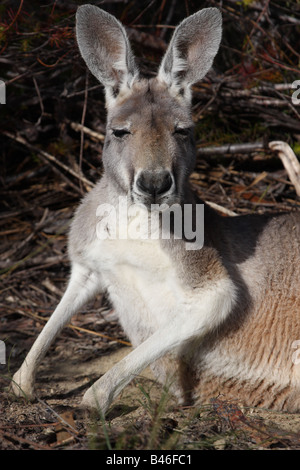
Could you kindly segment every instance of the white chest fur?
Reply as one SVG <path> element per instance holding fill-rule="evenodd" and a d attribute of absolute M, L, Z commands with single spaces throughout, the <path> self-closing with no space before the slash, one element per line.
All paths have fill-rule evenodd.
<path fill-rule="evenodd" d="M 134 345 L 138 344 L 159 328 L 171 320 L 172 312 L 185 302 L 185 294 L 177 276 L 176 267 L 170 257 L 162 250 L 159 240 L 108 239 L 104 240 L 95 239 L 85 250 L 84 257 L 89 268 L 98 273 L 101 278 L 101 282 L 108 293 L 124 330 L 130 338 Z"/>
<path fill-rule="evenodd" d="M 215 282 L 200 286 L 196 289 L 184 283 L 178 275 L 178 268 L 174 259 L 162 248 L 160 240 L 154 236 L 144 237 L 145 233 L 144 226 L 145 214 L 142 210 L 134 213 L 129 222 L 115 230 L 110 224 L 115 218 L 105 220 L 108 234 L 114 233 L 113 238 L 103 238 L 96 236 L 87 244 L 81 254 L 81 262 L 98 277 L 102 288 L 107 291 L 124 330 L 135 347 L 158 330 L 168 330 L 168 335 L 176 317 L 176 322 L 190 328 L 193 333 L 199 328 L 211 328 L 213 324 L 218 324 L 231 309 L 235 296 L 235 290 L 229 277 L 216 278 Z M 131 221 L 137 226 L 142 226 L 143 230 L 135 232 L 134 239 L 130 228 Z M 140 238 L 136 237 L 137 232 L 141 234 Z"/>

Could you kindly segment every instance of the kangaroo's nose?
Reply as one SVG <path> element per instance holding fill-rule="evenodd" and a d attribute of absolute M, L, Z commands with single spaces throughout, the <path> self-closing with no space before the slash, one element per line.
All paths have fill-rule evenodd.
<path fill-rule="evenodd" d="M 173 180 L 171 174 L 168 170 L 152 171 L 146 170 L 141 172 L 136 181 L 136 185 L 138 189 L 144 193 L 154 196 L 161 195 L 169 191 L 173 184 Z"/>

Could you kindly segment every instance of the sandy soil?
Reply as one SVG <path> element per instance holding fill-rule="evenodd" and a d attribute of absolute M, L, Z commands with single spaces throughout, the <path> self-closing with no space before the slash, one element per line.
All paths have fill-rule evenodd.
<path fill-rule="evenodd" d="M 78 406 L 85 390 L 95 380 L 129 352 L 130 347 L 82 333 L 77 334 L 67 328 L 54 344 L 39 369 L 36 384 L 37 399 L 32 404 L 22 400 L 14 400 L 8 390 L 9 378 L 20 363 L 20 356 L 15 360 L 12 353 L 9 365 L 1 365 L 0 386 L 1 393 L 0 410 L 0 446 L 2 450 L 23 449 L 146 449 L 300 449 L 300 416 L 257 409 L 244 409 L 217 399 L 209 405 L 198 408 L 179 407 L 168 393 L 155 383 L 150 370 L 145 370 L 142 375 L 130 383 L 116 400 L 106 416 L 105 422 L 98 416 L 88 416 L 78 411 Z M 23 342 L 19 349 L 25 354 L 24 347 L 34 340 Z"/>

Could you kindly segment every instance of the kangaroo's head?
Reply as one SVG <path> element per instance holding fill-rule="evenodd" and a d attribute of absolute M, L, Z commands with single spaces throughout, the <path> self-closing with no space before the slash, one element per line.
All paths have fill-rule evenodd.
<path fill-rule="evenodd" d="M 195 148 L 193 136 L 193 123 L 191 115 L 191 85 L 202 79 L 209 70 L 219 47 L 221 36 L 221 14 L 216 8 L 204 9 L 185 19 L 176 29 L 155 78 L 147 79 L 140 77 L 125 29 L 116 18 L 95 6 L 86 5 L 79 7 L 76 17 L 77 21 L 76 27 L 77 39 L 80 51 L 89 69 L 105 87 L 107 112 L 107 130 L 103 155 L 103 162 L 106 173 L 121 195 L 129 195 L 133 203 L 154 204 L 171 204 L 183 201 L 187 180 L 193 168 L 195 159 Z"/>

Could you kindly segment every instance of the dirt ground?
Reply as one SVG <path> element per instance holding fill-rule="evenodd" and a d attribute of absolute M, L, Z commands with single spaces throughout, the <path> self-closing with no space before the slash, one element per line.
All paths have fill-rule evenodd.
<path fill-rule="evenodd" d="M 179 407 L 168 393 L 155 383 L 149 369 L 127 386 L 111 407 L 104 421 L 100 416 L 87 416 L 80 411 L 78 407 L 83 394 L 90 384 L 130 351 L 130 347 L 108 339 L 97 337 L 82 331 L 66 328 L 54 345 L 39 369 L 36 384 L 37 399 L 31 404 L 24 399 L 14 400 L 8 389 L 9 379 L 19 363 L 20 349 L 24 353 L 42 325 L 34 320 L 31 337 L 19 342 L 22 335 L 22 320 L 20 320 L 19 338 L 15 338 L 16 342 L 6 365 L 1 365 L 0 388 L 0 450 L 21 450 L 30 449 L 39 450 L 72 449 L 76 450 L 99 449 L 179 449 L 183 450 L 206 449 L 218 450 L 237 449 L 243 450 L 250 449 L 300 449 L 300 415 L 294 414 L 278 413 L 256 409 L 244 409 L 234 404 L 223 402 L 221 396 L 208 405 L 198 408 Z M 122 334 L 114 320 L 109 323 L 110 312 L 104 319 L 102 314 L 96 315 L 96 326 L 101 326 L 101 330 L 121 338 Z M 81 324 L 86 326 L 87 318 L 80 316 L 73 321 L 74 326 Z M 10 335 L 10 343 L 14 339 Z"/>

